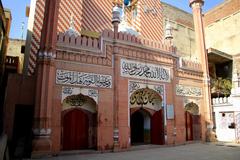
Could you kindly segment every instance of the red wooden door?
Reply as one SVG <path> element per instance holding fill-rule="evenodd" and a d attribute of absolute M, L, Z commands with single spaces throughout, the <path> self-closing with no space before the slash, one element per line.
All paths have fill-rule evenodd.
<path fill-rule="evenodd" d="M 190 113 L 186 111 L 185 114 L 185 119 L 186 123 L 185 121 L 186 125 L 186 140 L 188 141 L 192 141 L 193 139 L 193 121 L 191 113 Z"/>
<path fill-rule="evenodd" d="M 88 133 L 89 123 L 87 115 L 82 111 L 77 109 L 70 111 L 64 116 L 63 129 L 63 150 L 75 150 L 84 149 L 88 148 Z"/>
<path fill-rule="evenodd" d="M 194 115 L 192 116 L 193 126 L 193 140 L 201 140 L 201 119 L 200 115 Z"/>
<path fill-rule="evenodd" d="M 164 144 L 164 130 L 163 119 L 163 115 L 162 110 L 158 110 L 160 111 L 155 112 L 151 119 L 151 143 L 153 144 L 157 144 L 161 145 Z"/>

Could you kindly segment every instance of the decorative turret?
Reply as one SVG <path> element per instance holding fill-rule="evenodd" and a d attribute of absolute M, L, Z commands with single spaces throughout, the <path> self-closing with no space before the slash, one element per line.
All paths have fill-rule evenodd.
<path fill-rule="evenodd" d="M 113 15 L 112 19 L 112 23 L 116 22 L 120 23 L 120 16 L 121 8 L 116 5 L 114 8 L 113 6 L 112 17 Z"/>
<path fill-rule="evenodd" d="M 117 7 L 119 6 L 117 4 L 114 8 L 113 6 L 112 17 L 112 21 L 114 32 L 114 38 L 117 38 L 115 37 L 118 32 L 118 28 L 120 21 L 120 16 L 121 8 Z"/>
<path fill-rule="evenodd" d="M 172 28 L 170 24 L 168 22 L 166 25 L 165 35 L 165 39 L 173 39 L 172 30 Z"/>
<path fill-rule="evenodd" d="M 75 27 L 74 26 L 74 20 L 72 14 L 71 16 L 70 23 L 70 27 L 69 28 L 65 33 L 65 35 L 68 35 L 70 37 L 73 35 L 76 37 L 80 35 L 80 33 L 76 31 Z"/>
<path fill-rule="evenodd" d="M 192 9 L 192 4 L 197 3 L 201 4 L 202 7 L 204 4 L 204 0 L 189 0 L 189 5 Z"/>
<path fill-rule="evenodd" d="M 137 4 L 138 0 L 132 0 L 134 1 L 126 0 L 123 1 L 117 1 L 113 3 L 117 5 L 114 8 L 116 7 L 119 13 L 119 20 L 120 18 L 121 22 L 119 25 L 119 32 L 128 33 L 132 35 L 138 36 L 139 34 L 136 30 L 131 24 L 131 20 L 129 19 L 132 19 L 128 16 L 132 15 L 133 7 L 134 6 Z M 121 12 L 122 14 L 121 16 L 120 14 Z"/>
<path fill-rule="evenodd" d="M 168 42 L 170 42 L 168 43 L 172 46 L 173 45 L 172 42 L 173 39 L 172 28 L 169 22 L 167 22 L 165 32 L 165 40 Z"/>

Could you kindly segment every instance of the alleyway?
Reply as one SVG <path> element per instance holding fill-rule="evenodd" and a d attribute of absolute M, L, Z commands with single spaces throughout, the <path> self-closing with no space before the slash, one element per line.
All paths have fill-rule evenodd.
<path fill-rule="evenodd" d="M 41 159 L 52 160 L 239 160 L 240 158 L 240 147 L 238 146 L 229 146 L 210 144 L 202 144 L 198 143 L 200 144 L 192 144 L 173 147 L 156 148 L 141 150 L 114 153 L 94 154 L 71 155 L 66 155 L 58 156 L 51 158 L 43 158 Z"/>

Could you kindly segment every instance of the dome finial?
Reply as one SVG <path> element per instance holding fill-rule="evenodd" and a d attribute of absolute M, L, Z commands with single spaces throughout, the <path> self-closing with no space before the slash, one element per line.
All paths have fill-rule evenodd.
<path fill-rule="evenodd" d="M 65 36 L 67 34 L 70 36 L 74 35 L 76 37 L 80 35 L 81 34 L 77 31 L 76 30 L 74 26 L 74 17 L 72 13 L 71 12 L 70 20 L 70 24 L 69 29 L 65 32 Z"/>

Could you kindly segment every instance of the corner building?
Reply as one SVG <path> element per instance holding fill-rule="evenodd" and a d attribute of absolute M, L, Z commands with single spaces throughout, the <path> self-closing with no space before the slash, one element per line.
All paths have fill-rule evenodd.
<path fill-rule="evenodd" d="M 141 35 L 137 36 L 122 32 L 118 32 L 119 24 L 112 21 L 112 10 L 114 2 L 107 0 L 103 3 L 99 1 L 79 1 L 75 0 L 47 1 L 45 5 L 42 0 L 36 0 L 36 6 L 34 23 L 31 42 L 33 44 L 29 54 L 29 74 L 31 74 L 33 86 L 36 86 L 34 95 L 28 95 L 32 100 L 35 96 L 34 104 L 31 104 L 34 109 L 33 124 L 32 129 L 34 136 L 32 143 L 32 154 L 55 154 L 65 150 L 96 149 L 101 151 L 110 150 L 124 150 L 136 144 L 156 144 L 161 145 L 182 144 L 187 141 L 206 140 L 207 124 L 209 124 L 209 106 L 205 101 L 203 68 L 200 63 L 184 60 L 176 54 L 177 49 L 163 40 L 161 2 L 152 0 L 147 1 L 141 0 L 137 2 L 137 19 L 131 23 Z M 41 35 L 41 40 L 33 37 L 37 32 L 39 19 L 42 8 L 50 8 L 45 14 Z M 9 122 L 5 124 L 9 136 L 13 134 L 12 126 Z M 6 106 L 9 118 L 14 111 L 14 107 Z M 74 26 L 72 21 L 69 29 L 69 22 L 72 16 L 75 21 Z M 11 106 L 18 104 L 11 99 L 11 103 L 6 102 Z M 144 7 L 149 9 L 148 13 L 144 11 Z M 155 6 L 156 12 L 150 12 Z M 34 52 L 38 45 L 38 52 Z M 93 3 L 85 6 L 84 3 Z M 43 6 L 39 7 L 42 2 Z"/>

